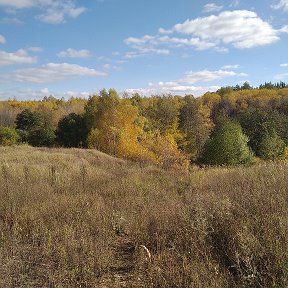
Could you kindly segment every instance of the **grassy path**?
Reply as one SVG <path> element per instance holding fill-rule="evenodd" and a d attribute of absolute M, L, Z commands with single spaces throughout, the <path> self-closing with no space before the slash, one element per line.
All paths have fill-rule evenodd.
<path fill-rule="evenodd" d="M 131 239 L 127 235 L 121 234 L 115 236 L 115 242 L 110 246 L 113 251 L 113 261 L 110 266 L 106 274 L 102 277 L 101 281 L 101 285 L 99 288 L 114 288 L 131 287 L 145 287 L 145 282 L 143 278 L 136 272 L 136 249 L 135 245 Z"/>

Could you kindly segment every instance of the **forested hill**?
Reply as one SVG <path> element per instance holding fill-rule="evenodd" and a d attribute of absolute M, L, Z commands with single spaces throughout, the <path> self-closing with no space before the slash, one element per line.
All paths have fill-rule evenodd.
<path fill-rule="evenodd" d="M 206 164 L 220 165 L 225 164 L 232 165 L 252 163 L 261 159 L 288 158 L 288 85 L 282 82 L 276 84 L 266 83 L 254 89 L 247 82 L 240 86 L 222 88 L 215 92 L 209 92 L 198 98 L 191 96 L 153 95 L 149 97 L 143 97 L 138 94 L 119 96 L 115 90 L 102 90 L 98 94 L 85 99 L 72 98 L 68 100 L 46 97 L 40 101 L 22 101 L 12 100 L 0 102 L 0 145 L 8 145 L 26 143 L 35 146 L 48 146 L 95 148 L 110 155 L 138 161 L 158 163 L 164 167 L 185 168 L 192 162 Z"/>

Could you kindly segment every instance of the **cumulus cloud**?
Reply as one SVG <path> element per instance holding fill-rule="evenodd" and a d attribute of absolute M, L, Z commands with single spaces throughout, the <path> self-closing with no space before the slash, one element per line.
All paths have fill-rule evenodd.
<path fill-rule="evenodd" d="M 76 18 L 83 13 L 87 9 L 84 7 L 76 5 L 74 0 L 0 0 L 0 5 L 8 8 L 12 8 L 17 10 L 27 8 L 25 9 L 32 8 L 38 8 L 41 12 L 35 17 L 42 21 L 47 23 L 54 24 L 64 23 L 67 18 Z"/>
<path fill-rule="evenodd" d="M 237 73 L 233 71 L 223 70 L 209 71 L 211 70 L 201 70 L 203 71 L 198 71 L 196 72 L 190 71 L 186 73 L 184 78 L 180 80 L 178 80 L 178 82 L 187 83 L 194 84 L 192 83 L 203 82 L 208 82 L 225 78 L 225 77 L 238 76 L 247 76 L 247 74 L 243 73 Z"/>
<path fill-rule="evenodd" d="M 36 18 L 44 22 L 52 24 L 57 24 L 64 23 L 66 18 L 67 17 L 72 18 L 76 18 L 83 13 L 86 9 L 87 8 L 81 7 L 75 7 L 73 3 L 68 2 L 64 3 L 59 2 L 59 4 L 58 5 L 54 5 L 46 11 L 43 13 L 37 16 Z"/>
<path fill-rule="evenodd" d="M 0 44 L 2 44 L 6 43 L 6 40 L 4 36 L 0 34 Z"/>
<path fill-rule="evenodd" d="M 79 50 L 75 50 L 71 48 L 68 48 L 67 50 L 59 52 L 57 55 L 57 56 L 62 58 L 66 57 L 75 58 L 85 58 L 90 57 L 90 51 L 85 49 Z"/>
<path fill-rule="evenodd" d="M 218 5 L 214 3 L 210 3 L 206 4 L 203 8 L 203 12 L 209 13 L 210 12 L 220 12 L 218 11 L 222 10 L 223 7 Z"/>
<path fill-rule="evenodd" d="M 235 47 L 240 49 L 266 45 L 273 43 L 279 40 L 279 35 L 280 31 L 273 28 L 269 23 L 262 20 L 255 12 L 244 10 L 238 10 L 234 11 L 227 11 L 221 12 L 218 16 L 212 15 L 208 17 L 199 18 L 192 20 L 187 20 L 183 23 L 177 24 L 173 28 L 175 32 L 196 36 L 205 41 L 210 41 L 216 43 L 231 44 Z"/>
<path fill-rule="evenodd" d="M 124 40 L 126 44 L 138 52 L 128 52 L 128 58 L 134 58 L 134 56 L 144 55 L 151 54 L 166 55 L 170 54 L 170 48 L 181 47 L 187 46 L 188 47 L 192 47 L 198 50 L 204 50 L 212 48 L 216 46 L 216 44 L 208 41 L 203 41 L 197 37 L 187 38 L 171 37 L 167 35 L 158 35 L 154 36 L 146 35 L 140 38 L 130 37 Z"/>
<path fill-rule="evenodd" d="M 288 33 L 288 25 L 278 29 L 273 28 L 269 23 L 264 21 L 254 12 L 246 10 L 237 10 L 233 11 L 224 11 L 217 15 L 213 15 L 206 17 L 202 17 L 186 21 L 175 25 L 170 29 L 159 28 L 157 35 L 147 35 L 140 37 L 129 37 L 123 41 L 135 51 L 128 52 L 127 57 L 132 58 L 140 55 L 153 54 L 169 54 L 171 48 L 190 47 L 196 50 L 203 50 L 212 49 L 215 51 L 224 53 L 229 51 L 228 48 L 231 45 L 238 49 L 245 49 L 272 44 L 278 41 L 281 33 Z"/>
<path fill-rule="evenodd" d="M 286 12 L 288 12 L 288 0 L 281 0 L 278 4 L 270 6 L 272 7 L 272 8 L 277 10 L 280 9 Z"/>
<path fill-rule="evenodd" d="M 280 67 L 288 67 L 288 63 L 282 63 L 284 64 L 280 64 Z"/>
<path fill-rule="evenodd" d="M 18 65 L 23 64 L 32 64 L 36 62 L 37 62 L 37 57 L 33 57 L 28 54 L 26 50 L 22 49 L 17 50 L 19 51 L 13 52 L 9 52 L 1 51 L 0 49 L 0 66 Z"/>
<path fill-rule="evenodd" d="M 171 34 L 174 32 L 171 30 L 167 30 L 163 28 L 159 28 L 158 31 L 160 34 Z"/>
<path fill-rule="evenodd" d="M 136 51 L 130 51 L 125 54 L 125 58 L 135 58 L 141 56 L 152 54 L 161 55 L 169 55 L 170 53 L 169 49 L 156 48 L 159 44 L 159 40 L 157 36 L 154 36 L 146 35 L 140 38 L 130 37 L 124 40 L 125 44 L 126 44 L 135 50 Z"/>
<path fill-rule="evenodd" d="M 139 93 L 145 95 L 160 94 L 164 93 L 182 95 L 188 94 L 192 94 L 198 96 L 208 91 L 214 91 L 218 90 L 221 86 L 204 86 L 202 85 L 196 86 L 193 84 L 208 82 L 221 79 L 228 77 L 235 77 L 248 76 L 244 73 L 237 73 L 233 71 L 217 70 L 216 71 L 204 70 L 195 72 L 191 71 L 186 73 L 181 79 L 164 82 L 162 81 L 158 82 L 157 84 L 149 83 L 147 88 L 143 88 L 129 89 L 125 91 L 131 94 L 132 93 Z"/>
<path fill-rule="evenodd" d="M 49 63 L 40 67 L 25 69 L 20 69 L 13 72 L 9 74 L 1 74 L 0 78 L 2 81 L 8 81 L 11 79 L 18 82 L 27 82 L 40 84 L 43 83 L 50 83 L 59 81 L 63 80 L 67 78 L 79 76 L 86 76 L 93 77 L 106 76 L 106 73 L 89 68 L 74 64 L 62 63 L 59 64 L 55 63 Z"/>
<path fill-rule="evenodd" d="M 199 38 L 188 38 L 190 39 L 184 38 L 173 37 L 165 36 L 161 36 L 163 37 L 158 37 L 158 43 L 161 44 L 169 44 L 174 45 L 179 47 L 184 46 L 189 46 L 193 47 L 197 50 L 204 50 L 215 47 L 215 44 L 207 41 L 203 41 Z"/>

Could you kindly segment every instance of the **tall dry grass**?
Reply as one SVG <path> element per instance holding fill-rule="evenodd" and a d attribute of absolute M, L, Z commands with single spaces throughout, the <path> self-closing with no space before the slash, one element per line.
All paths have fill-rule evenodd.
<path fill-rule="evenodd" d="M 24 147 L 0 147 L 0 287 L 104 287 L 103 281 L 115 273 L 115 243 L 129 241 L 133 246 L 133 261 L 126 287 L 216 287 L 288 287 L 288 177 L 288 162 L 271 162 L 252 167 L 231 168 L 195 169 L 189 172 L 164 171 L 155 167 L 143 167 L 114 158 L 93 150 L 32 148 Z M 121 287 L 117 280 L 110 282 L 111 287 Z M 148 249 L 152 258 L 147 257 L 147 252 L 141 245 Z"/>

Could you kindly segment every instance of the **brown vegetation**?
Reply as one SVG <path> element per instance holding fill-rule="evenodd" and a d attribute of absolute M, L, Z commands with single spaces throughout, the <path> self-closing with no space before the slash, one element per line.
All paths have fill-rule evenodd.
<path fill-rule="evenodd" d="M 288 287 L 288 162 L 269 162 L 251 167 L 201 169 L 191 168 L 189 172 L 165 171 L 152 166 L 140 167 L 136 164 L 117 159 L 94 150 L 33 148 L 26 146 L 0 148 L 0 287 L 184 287 Z"/>

